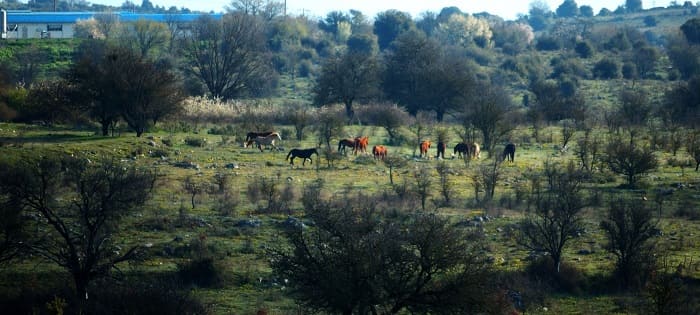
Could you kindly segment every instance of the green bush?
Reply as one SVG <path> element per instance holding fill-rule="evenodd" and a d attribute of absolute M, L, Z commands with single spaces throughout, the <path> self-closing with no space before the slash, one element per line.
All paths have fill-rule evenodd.
<path fill-rule="evenodd" d="M 191 137 L 187 137 L 186 139 L 185 137 L 185 144 L 195 147 L 204 147 L 206 144 L 206 139 L 204 138 Z"/>
<path fill-rule="evenodd" d="M 216 264 L 213 258 L 208 257 L 191 260 L 185 263 L 178 265 L 178 275 L 181 281 L 186 284 L 196 285 L 200 287 L 219 287 L 223 282 L 223 280 L 221 267 Z"/>

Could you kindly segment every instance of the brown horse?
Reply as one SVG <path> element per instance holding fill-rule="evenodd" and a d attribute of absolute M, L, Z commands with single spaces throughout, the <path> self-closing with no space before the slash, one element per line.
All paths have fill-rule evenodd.
<path fill-rule="evenodd" d="M 443 160 L 445 157 L 446 144 L 445 143 L 440 141 L 437 145 L 437 153 L 436 157 L 438 160 L 441 156 Z"/>
<path fill-rule="evenodd" d="M 362 152 L 363 153 L 367 153 L 367 149 L 369 141 L 367 136 L 362 136 L 364 137 L 357 137 L 353 140 L 355 144 L 353 148 L 353 153 L 356 155 L 358 151 Z"/>
<path fill-rule="evenodd" d="M 374 158 L 375 159 L 379 159 L 384 160 L 388 153 L 387 148 L 382 145 L 375 145 L 372 150 Z"/>
<path fill-rule="evenodd" d="M 267 136 L 259 136 L 247 141 L 244 145 L 245 149 L 246 148 L 254 143 L 255 143 L 258 149 L 262 152 L 263 152 L 263 145 L 268 146 L 268 145 L 275 149 L 277 148 L 275 145 L 275 141 L 279 140 L 280 141 L 282 140 L 280 135 L 279 134 L 279 133 L 274 132 Z"/>
<path fill-rule="evenodd" d="M 431 146 L 431 142 L 429 140 L 425 140 L 421 142 L 419 147 L 420 149 L 420 157 L 424 157 L 428 158 L 428 150 Z"/>
<path fill-rule="evenodd" d="M 340 153 L 346 153 L 346 148 L 348 147 L 355 148 L 356 142 L 354 139 L 343 139 L 339 141 L 338 146 L 338 150 L 336 150 Z"/>

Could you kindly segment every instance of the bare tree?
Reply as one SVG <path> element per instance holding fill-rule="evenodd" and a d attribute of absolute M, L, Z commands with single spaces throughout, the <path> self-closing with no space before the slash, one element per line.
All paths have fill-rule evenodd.
<path fill-rule="evenodd" d="M 575 153 L 578 158 L 581 165 L 582 169 L 585 169 L 588 173 L 592 173 L 600 161 L 600 153 L 601 145 L 600 141 L 598 137 L 591 134 L 591 129 L 585 129 L 584 132 L 584 137 L 578 140 L 576 148 Z"/>
<path fill-rule="evenodd" d="M 163 23 L 150 20 L 140 19 L 133 23 L 129 29 L 126 38 L 140 53 L 142 57 L 146 57 L 155 49 L 166 49 L 166 45 L 168 42 L 170 36 L 167 25 Z"/>
<path fill-rule="evenodd" d="M 580 212 L 585 206 L 582 191 L 583 174 L 571 162 L 562 169 L 559 165 L 547 162 L 542 175 L 543 179 L 534 183 L 544 183 L 545 187 L 533 187 L 533 197 L 535 205 L 535 212 L 522 221 L 518 242 L 522 245 L 531 250 L 547 252 L 552 259 L 557 272 L 559 272 L 564 248 L 571 239 L 575 237 L 577 232 L 583 228 Z"/>
<path fill-rule="evenodd" d="M 431 177 L 430 170 L 424 167 L 419 169 L 414 172 L 414 178 L 415 180 L 413 188 L 414 192 L 418 195 L 421 201 L 421 208 L 424 212 L 426 209 L 426 203 L 427 199 L 430 195 L 432 182 Z"/>
<path fill-rule="evenodd" d="M 236 13 L 224 15 L 219 21 L 205 15 L 193 22 L 191 31 L 186 33 L 182 41 L 183 52 L 190 65 L 185 70 L 203 82 L 212 96 L 224 99 L 230 99 L 240 97 L 247 94 L 255 94 L 260 82 L 264 82 L 273 73 L 269 65 L 269 56 L 265 43 L 263 25 L 256 17 L 244 14 Z"/>
<path fill-rule="evenodd" d="M 617 138 L 609 142 L 607 149 L 607 156 L 606 161 L 609 168 L 615 173 L 625 175 L 628 187 L 634 187 L 643 175 L 655 169 L 658 165 L 658 161 L 654 155 L 654 153 L 649 146 L 640 147 L 636 142 L 627 142 Z"/>
<path fill-rule="evenodd" d="M 477 167 L 472 175 L 472 179 L 475 191 L 475 198 L 477 202 L 487 203 L 493 200 L 497 183 L 501 176 L 500 168 L 500 164 L 497 158 L 495 158 L 486 161 Z M 484 188 L 484 194 L 483 198 L 479 198 L 479 191 Z"/>
<path fill-rule="evenodd" d="M 393 170 L 395 169 L 404 167 L 407 163 L 406 159 L 398 155 L 387 155 L 383 160 L 384 164 L 389 168 L 389 174 L 390 182 L 393 186 L 394 183 L 393 176 Z"/>
<path fill-rule="evenodd" d="M 689 133 L 686 148 L 688 153 L 692 156 L 695 161 L 696 165 L 695 171 L 697 172 L 700 167 L 700 131 L 693 131 Z"/>
<path fill-rule="evenodd" d="M 61 159 L 44 157 L 25 159 L 14 164 L 8 164 L 4 161 L 2 167 L 4 179 L 0 183 L 5 196 L 16 202 L 15 206 L 37 215 L 41 218 L 36 224 L 42 225 L 42 234 L 37 235 L 38 240 L 31 243 L 34 252 L 64 268 L 72 275 L 78 297 L 88 299 L 88 285 L 95 279 L 106 274 L 120 263 L 134 259 L 140 246 L 135 245 L 121 249 L 115 245 L 118 241 L 117 234 L 120 230 L 119 224 L 125 216 L 142 206 L 149 197 L 156 177 L 154 172 L 126 165 L 111 159 L 92 161 L 84 157 L 66 157 Z"/>
<path fill-rule="evenodd" d="M 345 124 L 341 113 L 329 108 L 323 108 L 319 111 L 319 115 L 315 125 L 315 129 L 319 138 L 319 144 L 326 143 L 326 152 L 333 152 L 330 142 L 332 138 L 337 138 L 342 136 Z"/>
<path fill-rule="evenodd" d="M 657 223 L 652 217 L 652 209 L 644 203 L 630 200 L 614 200 L 609 206 L 607 217 L 600 224 L 608 239 L 606 249 L 617 257 L 616 267 L 616 273 L 623 287 L 631 287 L 640 288 L 645 282 L 653 266 L 652 251 L 653 245 L 648 243 L 656 234 Z"/>

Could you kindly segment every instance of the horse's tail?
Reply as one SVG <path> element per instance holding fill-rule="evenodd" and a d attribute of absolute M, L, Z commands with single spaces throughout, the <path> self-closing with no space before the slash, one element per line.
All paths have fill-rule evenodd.
<path fill-rule="evenodd" d="M 286 155 L 285 161 L 287 161 L 292 154 L 293 150 L 290 150 L 287 156 Z"/>
<path fill-rule="evenodd" d="M 337 151 L 340 151 L 341 147 L 343 143 L 343 142 L 341 139 L 338 144 L 338 147 Z"/>

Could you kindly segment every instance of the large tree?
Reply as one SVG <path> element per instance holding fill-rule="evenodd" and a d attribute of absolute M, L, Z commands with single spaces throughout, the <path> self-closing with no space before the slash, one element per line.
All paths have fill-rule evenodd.
<path fill-rule="evenodd" d="M 356 101 L 365 101 L 370 100 L 379 96 L 380 76 L 380 67 L 379 62 L 375 56 L 366 53 L 349 51 L 339 56 L 328 59 L 322 66 L 321 73 L 316 82 L 314 89 L 314 102 L 318 105 L 324 105 L 337 102 L 344 103 L 347 117 L 351 119 L 354 117 L 353 103 Z"/>
<path fill-rule="evenodd" d="M 262 21 L 257 17 L 239 12 L 225 15 L 219 20 L 205 15 L 193 22 L 191 31 L 186 33 L 182 41 L 183 52 L 188 62 L 185 70 L 189 73 L 203 82 L 212 96 L 217 98 L 228 99 L 240 97 L 254 93 L 258 83 L 264 82 L 272 73 L 269 63 L 270 58 L 267 49 Z"/>
<path fill-rule="evenodd" d="M 149 197 L 155 180 L 154 172 L 123 164 L 113 159 L 92 161 L 86 157 L 50 157 L 32 158 L 28 157 L 17 161 L 6 159 L 0 160 L 0 188 L 6 199 L 14 201 L 11 205 L 33 214 L 40 218 L 35 224 L 40 225 L 35 236 L 38 240 L 32 243 L 33 252 L 67 270 L 73 278 L 77 296 L 82 299 L 88 299 L 89 284 L 95 279 L 105 275 L 118 264 L 135 258 L 139 246 L 132 244 L 127 245 L 119 240 L 120 224 L 123 218 L 142 206 Z"/>
<path fill-rule="evenodd" d="M 391 43 L 401 34 L 411 29 L 415 28 L 414 22 L 411 18 L 410 14 L 392 9 L 378 13 L 374 22 L 374 34 L 376 34 L 378 38 L 378 43 L 381 50 L 388 48 Z"/>
<path fill-rule="evenodd" d="M 487 82 L 480 82 L 472 91 L 465 96 L 465 105 L 462 114 L 462 120 L 466 131 L 469 124 L 481 131 L 483 139 L 483 144 L 482 149 L 489 151 L 490 156 L 495 142 L 513 128 L 512 123 L 506 121 L 508 113 L 512 110 L 512 102 L 509 94 L 499 86 L 492 85 Z"/>
<path fill-rule="evenodd" d="M 421 31 L 412 31 L 403 34 L 397 38 L 387 55 L 386 68 L 384 74 L 383 89 L 389 99 L 405 107 L 413 116 L 420 110 L 434 110 L 437 114 L 438 121 L 442 121 L 445 114 L 462 104 L 465 91 L 470 91 L 474 81 L 474 71 L 464 58 L 455 52 L 444 49 L 434 40 L 427 38 Z"/>
<path fill-rule="evenodd" d="M 173 71 L 169 63 L 163 61 L 159 62 L 152 61 L 128 48 L 120 47 L 102 47 L 98 45 L 95 50 L 86 52 L 74 65 L 69 76 L 71 81 L 81 93 L 76 99 L 92 112 L 94 117 L 102 124 L 103 134 L 106 135 L 109 127 L 117 117 L 123 118 L 139 137 L 145 132 L 150 124 L 155 124 L 161 119 L 178 111 L 183 97 L 179 78 Z"/>
<path fill-rule="evenodd" d="M 450 313 L 495 312 L 490 306 L 493 282 L 488 280 L 489 268 L 477 245 L 477 240 L 439 215 L 428 213 L 414 212 L 393 217 L 384 216 L 373 199 L 360 196 L 340 202 L 317 200 L 316 205 L 306 210 L 308 216 L 316 223 L 313 228 L 296 228 L 287 230 L 286 234 L 291 248 L 279 247 L 272 251 L 272 266 L 275 273 L 289 280 L 292 296 L 304 305 L 313 309 L 338 314 L 361 314 L 434 313 L 445 314 Z"/>

